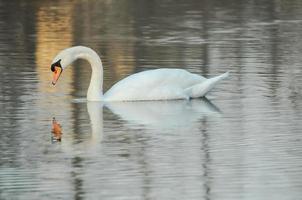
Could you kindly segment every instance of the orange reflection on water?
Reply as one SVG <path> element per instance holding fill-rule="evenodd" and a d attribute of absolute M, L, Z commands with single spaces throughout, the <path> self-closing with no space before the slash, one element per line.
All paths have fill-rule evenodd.
<path fill-rule="evenodd" d="M 36 56 L 37 70 L 40 86 L 39 84 L 39 88 L 41 92 L 53 92 L 58 89 L 50 86 L 52 73 L 50 71 L 50 67 L 53 57 L 61 50 L 68 47 L 72 46 L 73 40 L 73 4 L 65 4 L 60 6 L 58 5 L 54 6 L 50 3 L 44 3 L 38 10 L 37 14 L 36 35 L 37 33 L 36 50 Z M 59 89 L 65 90 L 64 93 L 70 91 L 73 73 L 72 69 L 64 71 L 64 79 L 60 80 L 60 85 Z"/>
<path fill-rule="evenodd" d="M 62 128 L 60 124 L 56 121 L 55 117 L 53 117 L 52 126 L 52 141 L 61 141 L 62 136 L 63 132 L 62 134 Z"/>

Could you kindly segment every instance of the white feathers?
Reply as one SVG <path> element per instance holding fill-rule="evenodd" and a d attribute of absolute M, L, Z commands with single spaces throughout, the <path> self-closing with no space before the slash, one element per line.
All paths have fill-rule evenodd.
<path fill-rule="evenodd" d="M 228 76 L 228 72 L 219 76 L 213 78 L 207 79 L 199 75 L 191 73 L 182 69 L 168 69 L 164 68 L 153 70 L 149 70 L 131 75 L 113 85 L 112 88 L 102 95 L 103 71 L 103 67 L 100 58 L 92 49 L 86 47 L 79 46 L 66 49 L 60 52 L 53 61 L 61 60 L 63 69 L 65 68 L 75 60 L 79 58 L 87 60 L 91 65 L 92 69 L 92 74 L 90 84 L 87 95 L 87 99 L 90 101 L 127 101 L 150 100 L 188 99 L 201 97 L 206 95 L 216 84 Z"/>

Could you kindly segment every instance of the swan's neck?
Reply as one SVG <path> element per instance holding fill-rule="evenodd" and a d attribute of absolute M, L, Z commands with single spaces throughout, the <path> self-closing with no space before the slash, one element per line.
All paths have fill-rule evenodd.
<path fill-rule="evenodd" d="M 90 64 L 92 69 L 92 73 L 90 83 L 87 94 L 87 100 L 90 101 L 102 101 L 103 99 L 103 91 L 102 93 L 103 85 L 103 68 L 101 60 L 97 53 L 95 52 L 91 49 L 88 48 L 78 54 L 77 57 L 78 58 L 84 59 L 88 61 Z"/>

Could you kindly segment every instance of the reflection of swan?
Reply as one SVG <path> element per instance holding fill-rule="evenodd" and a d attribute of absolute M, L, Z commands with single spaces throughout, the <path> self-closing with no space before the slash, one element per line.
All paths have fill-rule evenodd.
<path fill-rule="evenodd" d="M 97 144 L 101 142 L 103 137 L 103 105 L 110 109 L 114 114 L 120 117 L 124 121 L 126 125 L 130 125 L 132 127 L 139 127 L 139 125 L 147 126 L 145 127 L 159 130 L 164 129 L 174 130 L 180 128 L 192 129 L 198 120 L 211 115 L 219 115 L 220 113 L 219 109 L 208 100 L 205 98 L 188 101 L 181 100 L 169 101 L 162 101 L 118 102 L 108 102 L 105 104 L 99 102 L 83 101 L 79 101 L 76 103 L 87 103 L 87 109 L 90 121 L 91 129 L 91 139 L 88 145 L 92 148 L 98 147 L 90 144 Z M 67 138 L 65 142 L 69 140 Z"/>
<path fill-rule="evenodd" d="M 59 124 L 55 118 L 56 117 L 53 117 L 52 126 L 52 142 L 53 142 L 59 141 L 60 143 L 62 136 L 62 128 L 60 124 Z"/>
<path fill-rule="evenodd" d="M 207 79 L 199 75 L 193 74 L 181 69 L 164 69 L 166 68 L 146 71 L 134 74 L 118 82 L 108 91 L 103 95 L 102 91 L 103 79 L 103 68 L 101 60 L 95 51 L 89 48 L 81 46 L 75 46 L 61 51 L 54 59 L 51 69 L 54 73 L 53 84 L 55 84 L 60 76 L 63 70 L 73 62 L 78 59 L 86 59 L 91 64 L 92 70 L 92 74 L 87 94 L 87 100 L 92 101 L 124 101 L 149 100 L 185 99 L 203 97 L 221 80 L 227 77 L 228 73 L 223 74 L 213 78 Z"/>
<path fill-rule="evenodd" d="M 103 132 L 103 104 L 102 104 L 98 102 L 89 102 L 88 100 L 87 105 L 87 110 L 89 115 L 91 127 L 92 135 L 92 141 L 96 142 L 100 142 L 102 140 Z"/>
<path fill-rule="evenodd" d="M 137 102 L 113 102 L 105 104 L 112 112 L 120 116 L 124 120 L 133 123 L 150 126 L 158 128 L 176 128 L 180 126 L 185 126 L 189 128 L 197 120 L 206 116 L 220 113 L 219 109 L 208 100 L 204 98 L 190 101 L 177 100 L 173 101 L 159 101 Z"/>

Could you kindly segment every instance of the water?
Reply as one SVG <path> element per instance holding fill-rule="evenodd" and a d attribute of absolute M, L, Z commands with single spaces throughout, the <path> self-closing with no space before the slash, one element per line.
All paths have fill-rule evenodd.
<path fill-rule="evenodd" d="M 237 0 L 221 1 L 133 1 L 30 1 L 0 1 L 0 199 L 241 199 L 300 199 L 302 195 L 302 149 L 301 145 L 302 115 L 302 56 L 302 5 L 300 1 L 241 1 Z M 101 55 L 105 69 L 104 91 L 117 81 L 132 73 L 160 67 L 181 68 L 209 77 L 230 71 L 231 76 L 217 87 L 204 99 L 189 101 L 115 103 L 106 105 L 83 102 L 89 82 L 91 70 L 86 62 L 79 61 L 64 72 L 55 88 L 51 84 L 50 65 L 53 57 L 60 50 L 73 45 L 85 45 L 94 49 Z M 60 142 L 52 139 L 52 120 L 54 116 L 61 125 L 63 134 Z"/>

